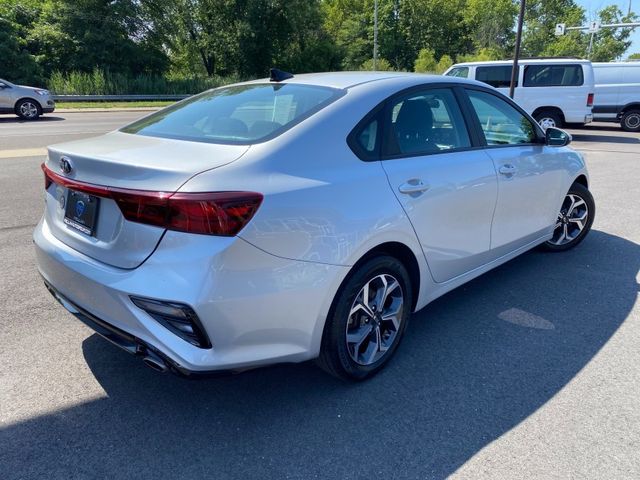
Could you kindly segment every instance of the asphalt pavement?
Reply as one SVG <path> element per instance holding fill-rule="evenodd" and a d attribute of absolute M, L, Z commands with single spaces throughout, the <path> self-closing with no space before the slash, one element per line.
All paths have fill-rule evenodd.
<path fill-rule="evenodd" d="M 624 133 L 614 125 L 596 125 L 573 131 L 575 149 L 585 152 L 598 211 L 592 233 L 578 248 L 560 255 L 531 251 L 439 299 L 414 315 L 405 341 L 388 367 L 371 381 L 350 385 L 334 380 L 309 363 L 271 367 L 222 378 L 193 381 L 156 373 L 94 334 L 64 310 L 47 293 L 36 271 L 31 233 L 43 210 L 41 165 L 45 145 L 104 133 L 141 116 L 141 112 L 57 113 L 30 124 L 0 115 L 0 259 L 0 479 L 134 478 L 138 479 L 245 478 L 378 478 L 619 479 L 640 479 L 640 305 L 638 301 L 640 254 L 640 135 Z"/>

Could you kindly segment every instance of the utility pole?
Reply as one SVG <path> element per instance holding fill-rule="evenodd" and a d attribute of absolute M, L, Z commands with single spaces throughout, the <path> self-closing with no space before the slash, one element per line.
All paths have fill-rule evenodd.
<path fill-rule="evenodd" d="M 377 68 L 378 46 L 378 0 L 374 0 L 374 36 L 373 59 L 373 70 L 375 71 Z"/>
<path fill-rule="evenodd" d="M 523 22 L 525 11 L 525 0 L 520 0 L 520 9 L 518 19 L 514 57 L 511 75 L 509 95 L 512 100 L 514 97 L 514 93 L 515 85 L 517 80 L 518 68 L 518 61 L 520 52 Z"/>

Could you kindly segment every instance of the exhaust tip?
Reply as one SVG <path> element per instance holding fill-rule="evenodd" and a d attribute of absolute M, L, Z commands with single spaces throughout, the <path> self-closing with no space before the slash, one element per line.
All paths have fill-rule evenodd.
<path fill-rule="evenodd" d="M 142 360 L 145 365 L 154 370 L 161 373 L 165 373 L 168 369 L 167 365 L 162 359 L 158 357 L 153 354 L 149 353 Z"/>

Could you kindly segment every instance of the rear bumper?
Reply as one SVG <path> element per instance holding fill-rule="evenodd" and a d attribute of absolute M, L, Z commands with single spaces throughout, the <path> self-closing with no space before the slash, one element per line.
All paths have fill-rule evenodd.
<path fill-rule="evenodd" d="M 128 270 L 112 267 L 83 255 L 60 241 L 51 232 L 46 221 L 42 219 L 34 233 L 38 268 L 49 289 L 70 312 L 104 337 L 131 353 L 142 355 L 149 350 L 157 354 L 176 372 L 187 375 L 217 371 L 246 369 L 274 363 L 305 361 L 318 355 L 324 321 L 334 295 L 349 268 L 283 259 L 263 252 L 241 239 L 167 232 L 156 251 L 138 268 Z M 167 329 L 131 302 L 130 295 L 187 304 L 196 312 L 213 346 L 205 350 L 190 344 Z"/>

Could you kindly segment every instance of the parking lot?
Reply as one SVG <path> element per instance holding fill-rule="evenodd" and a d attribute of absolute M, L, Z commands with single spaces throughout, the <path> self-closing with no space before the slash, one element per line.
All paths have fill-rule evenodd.
<path fill-rule="evenodd" d="M 622 132 L 617 125 L 599 124 L 572 131 L 574 147 L 585 154 L 598 211 L 592 233 L 579 247 L 561 255 L 531 251 L 437 300 L 414 316 L 404 344 L 388 367 L 369 382 L 347 385 L 327 376 L 311 364 L 283 365 L 220 378 L 194 381 L 158 374 L 106 342 L 63 310 L 44 288 L 36 269 L 31 234 L 43 210 L 43 181 L 40 167 L 46 145 L 101 134 L 141 116 L 144 112 L 55 113 L 31 124 L 0 114 L 0 256 L 2 263 L 0 282 L 0 479 L 137 478 L 447 478 L 640 478 L 640 207 L 640 135 Z"/>

